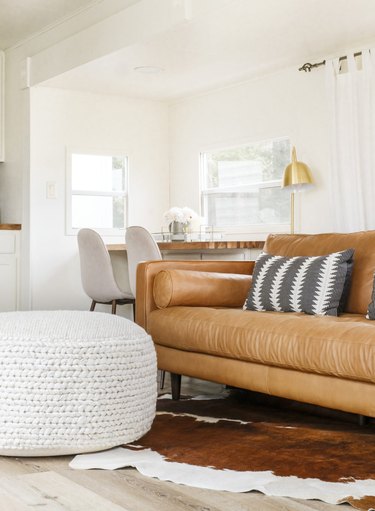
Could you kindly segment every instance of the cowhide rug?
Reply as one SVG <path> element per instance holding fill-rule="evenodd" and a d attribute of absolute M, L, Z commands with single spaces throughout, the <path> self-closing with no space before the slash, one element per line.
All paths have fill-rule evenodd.
<path fill-rule="evenodd" d="M 362 427 L 355 424 L 283 408 L 268 407 L 248 401 L 235 395 L 219 399 L 182 399 L 176 402 L 166 398 L 158 400 L 158 412 L 151 431 L 133 445 L 100 453 L 77 456 L 71 463 L 71 468 L 118 468 L 122 466 L 134 466 L 143 474 L 172 482 L 213 489 L 242 492 L 256 490 L 268 495 L 321 500 L 332 504 L 349 503 L 356 509 L 367 510 L 375 508 L 375 423 Z"/>

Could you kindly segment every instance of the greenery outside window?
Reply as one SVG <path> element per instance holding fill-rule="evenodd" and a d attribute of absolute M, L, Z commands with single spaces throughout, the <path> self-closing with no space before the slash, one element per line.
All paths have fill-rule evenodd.
<path fill-rule="evenodd" d="M 285 229 L 290 217 L 290 194 L 280 188 L 283 172 L 286 166 L 290 161 L 290 141 L 287 137 L 246 144 L 230 148 L 201 153 L 200 159 L 201 173 L 201 198 L 202 214 L 209 225 L 228 230 L 250 232 Z"/>
<path fill-rule="evenodd" d="M 127 224 L 128 181 L 128 159 L 125 155 L 103 154 L 98 154 L 68 151 L 67 180 L 67 234 L 75 234 L 80 228 L 87 227 L 92 228 L 103 234 L 117 235 L 122 234 Z"/>

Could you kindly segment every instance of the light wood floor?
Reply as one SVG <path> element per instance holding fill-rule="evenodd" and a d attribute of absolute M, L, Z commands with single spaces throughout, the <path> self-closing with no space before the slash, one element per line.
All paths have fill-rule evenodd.
<path fill-rule="evenodd" d="M 313 510 L 328 511 L 354 511 L 349 505 L 335 506 L 315 501 L 307 501 L 268 497 L 255 493 L 232 494 L 225 492 L 197 489 L 160 481 L 142 476 L 134 469 L 123 469 L 115 471 L 75 471 L 68 468 L 70 457 L 32 458 L 14 458 L 0 457 L 0 511 L 26 511 L 35 510 L 58 511 L 239 511 L 309 511 Z M 221 386 L 183 378 L 183 392 L 189 394 L 216 393 L 221 390 Z M 166 377 L 167 388 L 170 378 Z"/>

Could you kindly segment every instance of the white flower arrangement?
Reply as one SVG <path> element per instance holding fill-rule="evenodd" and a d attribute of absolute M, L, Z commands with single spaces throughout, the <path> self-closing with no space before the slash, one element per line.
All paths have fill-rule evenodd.
<path fill-rule="evenodd" d="M 185 225 L 189 225 L 192 220 L 199 217 L 196 212 L 190 208 L 186 207 L 181 208 L 179 207 L 173 207 L 166 211 L 163 216 L 165 221 L 169 224 L 172 222 L 177 222 L 181 223 Z"/>

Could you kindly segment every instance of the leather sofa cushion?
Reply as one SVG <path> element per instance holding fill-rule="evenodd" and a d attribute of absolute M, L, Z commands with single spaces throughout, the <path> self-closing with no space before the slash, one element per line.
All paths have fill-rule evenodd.
<path fill-rule="evenodd" d="M 375 382 L 375 324 L 367 320 L 362 315 L 345 314 L 339 317 L 327 316 L 311 316 L 301 313 L 289 313 L 244 311 L 236 309 L 217 309 L 205 307 L 170 307 L 165 309 L 152 311 L 149 320 L 149 331 L 155 343 L 186 351 L 204 353 L 221 357 L 235 359 L 274 366 L 362 381 Z"/>
<path fill-rule="evenodd" d="M 185 270 L 162 270 L 156 276 L 154 281 L 153 294 L 155 303 L 158 308 L 162 308 L 179 305 L 198 306 L 208 306 L 239 307 L 243 305 L 251 285 L 252 277 L 248 275 L 193 271 Z"/>
<path fill-rule="evenodd" d="M 345 312 L 357 313 L 365 315 L 367 310 L 368 304 L 370 303 L 373 283 L 373 275 L 375 271 L 375 230 L 352 233 L 346 233 L 340 234 L 336 233 L 309 235 L 293 235 L 277 234 L 268 236 L 263 250 L 274 255 L 278 255 L 290 257 L 297 256 L 318 256 L 341 251 L 350 248 L 354 249 L 354 262 L 350 288 L 347 302 L 345 308 Z"/>

